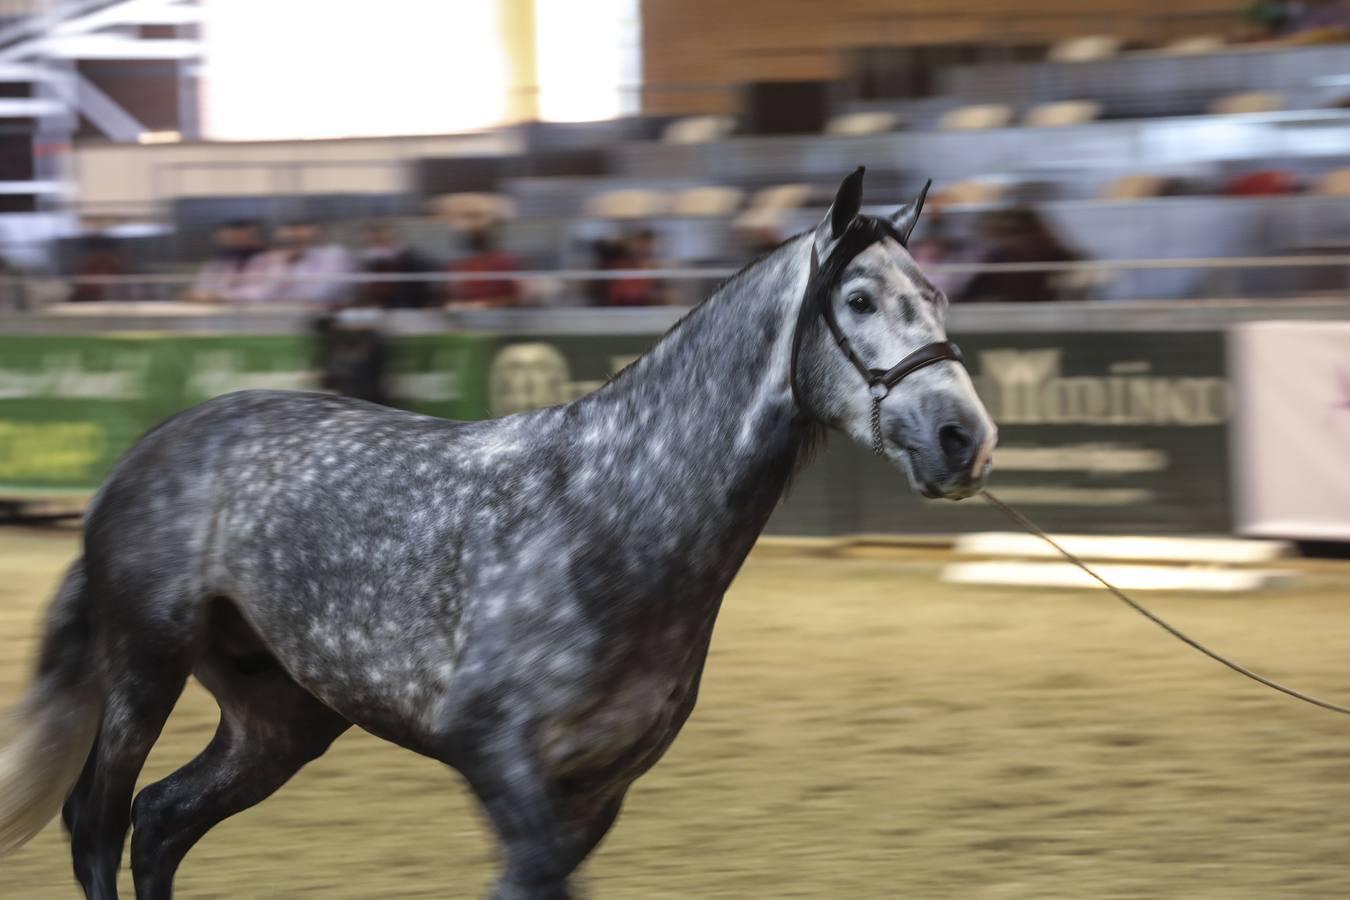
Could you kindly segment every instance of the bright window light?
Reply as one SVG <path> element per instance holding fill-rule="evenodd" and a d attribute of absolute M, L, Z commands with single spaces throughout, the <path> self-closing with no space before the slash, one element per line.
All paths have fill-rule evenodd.
<path fill-rule="evenodd" d="M 638 0 L 535 0 L 536 63 L 539 86 L 538 110 L 540 119 L 556 121 L 586 121 L 612 119 L 638 110 L 637 86 L 640 81 L 640 13 Z"/>
<path fill-rule="evenodd" d="M 461 132 L 501 124 L 506 117 L 508 77 L 498 0 L 380 0 L 379 4 L 349 0 L 204 0 L 203 129 L 207 138 L 221 140 L 278 140 Z"/>

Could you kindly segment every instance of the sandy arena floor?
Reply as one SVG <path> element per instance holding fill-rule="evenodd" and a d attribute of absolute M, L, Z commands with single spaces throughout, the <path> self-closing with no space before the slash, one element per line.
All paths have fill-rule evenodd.
<path fill-rule="evenodd" d="M 604 898 L 970 898 L 974 900 L 1121 898 L 1329 898 L 1350 896 L 1350 720 L 1294 703 L 1240 679 L 1167 637 L 1105 595 L 959 588 L 937 583 L 941 556 L 919 552 L 833 560 L 765 551 L 751 559 L 725 605 L 698 710 L 667 758 L 636 787 L 618 827 L 587 869 L 592 897 Z M 188 858 L 177 884 L 182 898 L 479 898 L 490 878 L 493 851 L 458 779 L 439 765 L 353 732 L 272 799 L 216 829 Z M 1244 597 L 1160 597 L 1155 606 L 1184 627 L 1272 676 L 1350 702 L 1350 565 L 1308 564 L 1292 590 Z M 71 530 L 0 530 L 0 704 L 13 702 L 26 679 L 41 610 L 77 543 Z M 64 835 L 55 825 L 0 866 L 0 898 L 75 898 Z M 145 783 L 167 773 L 206 745 L 216 708 L 195 684 L 185 696 L 149 762 Z"/>

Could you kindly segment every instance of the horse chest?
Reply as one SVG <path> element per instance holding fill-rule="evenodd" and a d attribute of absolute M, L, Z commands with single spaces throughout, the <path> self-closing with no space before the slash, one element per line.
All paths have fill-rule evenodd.
<path fill-rule="evenodd" d="M 635 778 L 653 765 L 670 745 L 693 709 L 705 659 L 706 643 L 675 666 L 615 673 L 615 677 L 595 682 L 607 686 L 592 688 L 572 707 L 548 718 L 541 731 L 541 750 L 550 767 L 556 775 L 577 778 L 603 777 L 609 781 Z"/>
<path fill-rule="evenodd" d="M 561 777 L 588 778 L 602 773 L 609 779 L 637 776 L 651 766 L 674 738 L 692 708 L 693 680 L 638 679 L 593 700 L 586 708 L 549 721 L 541 731 L 543 757 L 554 774 Z"/>

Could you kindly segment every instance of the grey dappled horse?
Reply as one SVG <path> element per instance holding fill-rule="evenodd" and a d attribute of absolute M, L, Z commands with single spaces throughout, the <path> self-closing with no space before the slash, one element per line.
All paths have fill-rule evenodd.
<path fill-rule="evenodd" d="M 480 800 L 505 852 L 496 898 L 566 899 L 568 877 L 613 825 L 628 787 L 663 754 L 692 710 L 719 604 L 822 423 L 884 453 L 925 495 L 961 498 L 980 489 L 996 433 L 943 329 L 946 302 L 903 249 L 922 199 L 885 220 L 861 216 L 861 169 L 845 181 L 825 221 L 739 273 L 608 385 L 574 403 L 489 421 L 459 424 L 327 395 L 252 391 L 222 396 L 172 417 L 139 440 L 107 479 L 87 510 L 83 556 L 73 564 L 49 612 L 34 686 L 13 717 L 14 735 L 0 756 L 0 851 L 21 845 L 62 808 L 78 880 L 90 900 L 113 899 L 126 833 L 134 825 L 131 859 L 138 900 L 165 900 L 184 854 L 216 824 L 268 797 L 352 724 L 459 770 Z M 136 778 L 190 674 L 211 690 L 222 710 L 218 731 L 200 756 L 132 799 Z"/>

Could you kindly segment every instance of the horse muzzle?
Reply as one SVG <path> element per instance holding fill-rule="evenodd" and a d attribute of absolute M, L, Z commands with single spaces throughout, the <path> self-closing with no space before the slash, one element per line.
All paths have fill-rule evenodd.
<path fill-rule="evenodd" d="M 904 445 L 907 452 L 909 472 L 914 488 L 926 497 L 958 500 L 974 495 L 982 489 L 991 468 L 993 451 L 997 441 L 997 429 L 981 408 L 964 415 L 954 415 L 927 429 L 925 434 L 912 436 Z"/>

